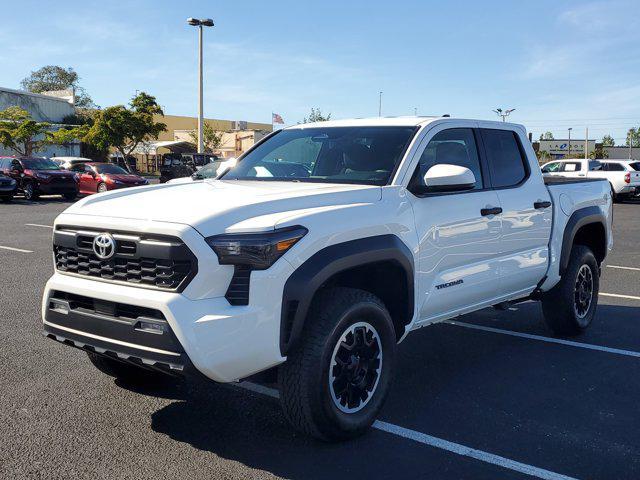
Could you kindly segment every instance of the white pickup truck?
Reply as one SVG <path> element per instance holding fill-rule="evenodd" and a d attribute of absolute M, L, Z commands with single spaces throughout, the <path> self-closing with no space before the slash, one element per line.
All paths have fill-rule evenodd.
<path fill-rule="evenodd" d="M 157 372 L 179 375 L 194 373 L 218 382 L 233 382 L 261 372 L 277 372 L 284 413 L 297 429 L 327 441 L 359 435 L 370 426 L 381 408 L 395 372 L 397 344 L 417 328 L 483 308 L 527 300 L 541 300 L 545 319 L 552 331 L 564 335 L 578 334 L 592 322 L 598 299 L 600 266 L 611 247 L 612 203 L 608 181 L 555 178 L 544 180 L 524 128 L 515 124 L 447 118 L 408 117 L 348 120 L 299 125 L 275 132 L 246 152 L 221 179 L 133 188 L 94 195 L 75 203 L 56 219 L 53 234 L 55 272 L 46 285 L 42 306 L 45 336 L 86 351 L 97 368 L 111 375 L 142 381 Z"/>
<path fill-rule="evenodd" d="M 593 178 L 604 179 L 609 182 L 612 195 L 614 201 L 629 197 L 637 194 L 640 189 L 640 162 L 625 160 L 592 160 L 568 159 L 546 163 L 541 168 L 544 176 L 561 176 L 569 178 Z"/>

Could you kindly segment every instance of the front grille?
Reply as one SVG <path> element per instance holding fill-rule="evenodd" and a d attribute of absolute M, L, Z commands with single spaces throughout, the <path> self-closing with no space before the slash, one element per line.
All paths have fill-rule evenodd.
<path fill-rule="evenodd" d="M 176 291 L 182 291 L 197 272 L 197 262 L 195 256 L 179 238 L 117 232 L 111 232 L 116 244 L 115 254 L 110 258 L 102 261 L 93 251 L 93 238 L 103 232 L 79 230 L 69 227 L 58 227 L 54 233 L 54 253 L 56 268 L 60 272 L 86 276 L 106 281 L 125 283 L 142 287 Z"/>
<path fill-rule="evenodd" d="M 164 314 L 160 311 L 155 309 L 120 303 L 100 300 L 90 297 L 59 291 L 52 291 L 50 297 L 50 308 L 55 305 L 56 301 L 63 301 L 68 304 L 69 310 L 88 313 L 106 315 L 121 320 L 136 320 L 139 318 L 153 319 L 166 321 Z"/>

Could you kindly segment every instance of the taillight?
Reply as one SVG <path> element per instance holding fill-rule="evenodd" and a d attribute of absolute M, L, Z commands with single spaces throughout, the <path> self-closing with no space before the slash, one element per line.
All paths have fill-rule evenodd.
<path fill-rule="evenodd" d="M 624 178 L 625 182 L 626 183 L 630 183 L 630 173 L 626 173 Z"/>

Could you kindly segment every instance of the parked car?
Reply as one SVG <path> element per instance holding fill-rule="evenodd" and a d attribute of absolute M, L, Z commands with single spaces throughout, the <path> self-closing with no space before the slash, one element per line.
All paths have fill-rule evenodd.
<path fill-rule="evenodd" d="M 0 200 L 3 202 L 10 202 L 14 196 L 17 190 L 17 182 L 12 178 L 0 172 Z M 0 162 L 2 161 L 0 158 Z"/>
<path fill-rule="evenodd" d="M 88 158 L 82 157 L 76 157 L 69 156 L 65 157 L 54 157 L 50 159 L 54 161 L 59 164 L 61 168 L 67 170 L 71 170 L 74 165 L 87 163 L 88 162 L 93 162 L 93 160 Z"/>
<path fill-rule="evenodd" d="M 89 162 L 85 163 L 77 164 L 70 170 L 78 174 L 79 194 L 87 194 L 100 193 L 116 189 L 138 186 L 148 185 L 148 180 L 141 176 L 129 173 L 122 168 L 112 163 L 98 162 Z"/>
<path fill-rule="evenodd" d="M 280 130 L 254 146 L 221 179 L 108 193 L 78 202 L 56 218 L 53 234 L 55 272 L 46 285 L 42 306 L 45 335 L 55 340 L 85 350 L 97 369 L 132 382 L 148 380 L 151 372 L 203 375 L 216 382 L 231 382 L 257 374 L 278 374 L 281 402 L 286 416 L 298 430 L 328 441 L 361 435 L 375 419 L 383 404 L 396 368 L 396 345 L 414 330 L 464 313 L 525 300 L 540 300 L 547 325 L 559 335 L 578 335 L 592 323 L 598 300 L 600 267 L 612 245 L 612 202 L 605 179 L 543 178 L 524 127 L 509 123 L 448 118 L 374 118 L 298 125 Z"/>
<path fill-rule="evenodd" d="M 568 159 L 549 162 L 543 165 L 541 169 L 545 176 L 560 176 L 572 178 L 597 178 L 606 179 L 609 183 L 612 196 L 615 201 L 630 197 L 636 194 L 640 189 L 640 172 L 633 166 L 639 162 L 624 160 L 596 160 Z"/>
<path fill-rule="evenodd" d="M 189 177 L 205 166 L 212 163 L 220 164 L 225 160 L 213 154 L 199 154 L 195 153 L 181 154 L 172 153 L 170 154 L 165 154 L 162 159 L 162 164 L 160 170 L 160 183 L 165 183 L 172 179 Z"/>
<path fill-rule="evenodd" d="M 187 183 L 198 180 L 211 179 L 217 178 L 221 174 L 235 165 L 236 160 L 234 157 L 229 159 L 220 159 L 206 165 L 192 174 L 192 176 L 175 178 L 167 181 L 166 183 L 174 184 L 179 183 Z"/>
<path fill-rule="evenodd" d="M 74 174 L 60 169 L 58 164 L 47 158 L 33 157 L 0 157 L 0 169 L 4 174 L 13 178 L 17 183 L 18 191 L 23 193 L 27 200 L 35 200 L 41 195 L 61 195 L 68 200 L 74 200 L 78 193 L 78 187 Z"/>

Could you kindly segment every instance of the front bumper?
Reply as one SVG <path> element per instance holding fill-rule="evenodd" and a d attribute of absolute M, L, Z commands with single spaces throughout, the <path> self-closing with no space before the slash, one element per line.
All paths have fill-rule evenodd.
<path fill-rule="evenodd" d="M 193 300 L 180 293 L 153 290 L 119 285 L 63 274 L 56 272 L 47 283 L 43 297 L 42 312 L 45 335 L 80 348 L 118 356 L 119 358 L 175 373 L 186 371 L 192 366 L 207 377 L 218 382 L 234 381 L 267 369 L 284 361 L 279 348 L 281 302 L 273 300 L 282 298 L 282 282 L 274 279 L 287 278 L 292 269 L 288 262 L 278 262 L 278 272 L 256 271 L 252 277 L 251 300 L 249 306 L 233 306 L 223 297 Z M 155 310 L 161 313 L 169 327 L 165 339 L 160 341 L 161 334 L 135 331 L 134 323 L 116 326 L 117 320 L 100 318 L 82 313 L 64 314 L 55 305 L 60 293 L 68 293 L 102 301 Z"/>
<path fill-rule="evenodd" d="M 39 182 L 36 188 L 39 193 L 45 195 L 61 195 L 74 193 L 78 194 L 78 186 L 76 182 L 71 183 L 67 182 L 49 182 L 47 183 L 43 182 Z"/>

